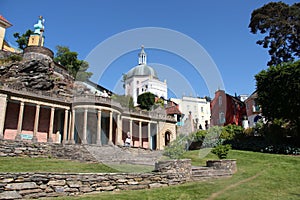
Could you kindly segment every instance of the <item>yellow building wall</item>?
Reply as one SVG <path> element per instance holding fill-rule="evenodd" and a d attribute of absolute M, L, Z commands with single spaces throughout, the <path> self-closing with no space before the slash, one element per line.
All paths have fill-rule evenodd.
<path fill-rule="evenodd" d="M 171 142 L 176 139 L 176 125 L 175 123 L 163 122 L 159 122 L 159 133 L 157 139 L 157 147 L 159 150 L 163 150 L 165 146 L 165 136 L 166 132 L 172 133 L 170 135 L 170 142 Z"/>
<path fill-rule="evenodd" d="M 0 27 L 0 51 L 2 49 L 4 40 L 5 34 L 6 29 L 2 27 Z"/>
<path fill-rule="evenodd" d="M 39 42 L 40 36 L 38 35 L 31 35 L 28 42 L 28 46 L 39 46 Z M 42 42 L 41 46 L 43 46 L 44 42 L 44 38 L 42 38 Z"/>

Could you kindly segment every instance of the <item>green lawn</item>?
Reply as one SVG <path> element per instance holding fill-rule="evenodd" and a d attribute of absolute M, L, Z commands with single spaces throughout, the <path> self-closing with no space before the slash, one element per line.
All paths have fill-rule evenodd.
<path fill-rule="evenodd" d="M 114 169 L 102 164 L 90 163 L 84 163 L 77 161 L 65 160 L 50 158 L 40 158 L 18 157 L 0 157 L 0 172 L 46 172 L 69 173 L 90 173 L 113 172 L 118 172 Z"/>
<path fill-rule="evenodd" d="M 182 185 L 148 190 L 111 192 L 107 192 L 91 195 L 87 195 L 76 197 L 61 197 L 56 199 L 126 199 L 151 199 L 155 200 L 160 199 L 182 199 L 186 200 L 193 199 L 255 199 L 259 200 L 270 199 L 300 199 L 300 157 L 284 155 L 265 154 L 252 152 L 231 150 L 229 154 L 229 159 L 237 159 L 238 172 L 230 178 L 210 180 L 208 181 L 188 183 Z M 88 163 L 83 163 L 75 161 L 52 159 L 54 158 L 14 158 L 0 157 L 0 172 L 71 172 L 69 173 L 84 172 L 94 173 L 101 172 L 116 172 L 116 170 L 100 164 Z M 195 151 L 189 151 L 183 157 L 192 159 L 193 165 L 204 165 L 206 159 L 216 159 L 216 156 L 210 153 L 204 158 L 205 152 Z M 132 168 L 131 166 L 118 166 L 125 171 L 133 170 L 136 172 L 143 169 L 139 167 Z"/>
<path fill-rule="evenodd" d="M 238 172 L 230 178 L 210 180 L 201 182 L 187 183 L 182 185 L 148 190 L 111 192 L 107 192 L 91 195 L 86 195 L 78 197 L 63 197 L 58 199 L 115 199 L 142 199 L 157 200 L 182 199 L 186 200 L 203 199 L 223 199 L 238 200 L 243 199 L 259 200 L 280 199 L 284 200 L 289 199 L 300 199 L 300 157 L 281 155 L 265 154 L 252 152 L 232 150 L 229 155 L 229 158 L 233 159 L 237 159 Z M 185 154 L 184 157 L 192 159 L 194 164 L 203 165 L 205 158 L 201 160 L 202 154 L 197 151 L 193 151 Z M 213 154 L 208 154 L 207 158 L 216 158 Z"/>

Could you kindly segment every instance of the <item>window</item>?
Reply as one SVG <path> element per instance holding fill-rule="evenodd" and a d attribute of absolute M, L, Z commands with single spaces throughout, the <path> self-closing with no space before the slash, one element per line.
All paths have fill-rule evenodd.
<path fill-rule="evenodd" d="M 222 96 L 219 96 L 218 101 L 219 99 L 219 106 L 223 105 L 222 104 Z"/>
<path fill-rule="evenodd" d="M 223 112 L 220 112 L 219 115 L 219 120 L 220 124 L 224 124 L 225 122 L 225 116 Z"/>
<path fill-rule="evenodd" d="M 203 114 L 204 110 L 203 107 L 201 107 L 201 111 Z"/>
<path fill-rule="evenodd" d="M 136 90 L 137 98 L 139 95 L 139 88 L 137 88 Z"/>

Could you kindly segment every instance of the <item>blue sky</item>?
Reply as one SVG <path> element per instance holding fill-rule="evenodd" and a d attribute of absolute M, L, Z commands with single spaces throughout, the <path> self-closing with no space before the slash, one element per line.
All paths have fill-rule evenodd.
<path fill-rule="evenodd" d="M 203 47 L 215 64 L 223 80 L 225 91 L 230 94 L 251 94 L 255 89 L 254 75 L 266 67 L 269 57 L 266 50 L 256 44 L 256 40 L 263 36 L 251 34 L 248 27 L 251 12 L 269 2 L 262 0 L 243 1 L 239 0 L 217 1 L 185 0 L 154 0 L 150 1 L 120 0 L 87 0 L 83 1 L 63 0 L 47 0 L 43 1 L 33 0 L 28 1 L 6 0 L 0 0 L 0 13 L 14 25 L 6 31 L 6 39 L 16 45 L 12 35 L 16 32 L 24 32 L 28 29 L 32 29 L 40 14 L 45 18 L 45 46 L 55 51 L 55 45 L 61 45 L 68 46 L 71 50 L 79 53 L 79 59 L 85 59 L 101 43 L 115 35 L 125 31 L 146 27 L 156 27 L 174 30 L 187 36 Z M 152 66 L 158 71 L 160 80 L 166 79 L 171 88 L 170 97 L 174 96 L 181 97 L 181 95 L 204 96 L 212 96 L 204 79 L 193 67 L 189 61 L 171 52 L 153 47 L 149 49 L 145 46 L 148 57 L 148 63 L 159 63 Z M 92 80 L 109 89 L 122 93 L 122 89 L 117 86 L 122 75 L 138 64 L 137 55 L 143 42 L 138 40 L 133 42 L 136 46 L 135 50 L 121 55 L 108 66 L 105 66 L 105 71 L 100 77 L 93 77 Z M 174 74 L 163 70 L 167 68 L 171 69 L 182 77 L 188 84 L 180 83 Z M 125 45 L 121 43 L 111 47 L 113 52 Z M 97 68 L 104 66 L 90 66 L 93 73 L 97 74 Z M 104 54 L 98 55 L 100 60 L 108 56 Z M 298 1 L 284 1 L 285 3 L 292 4 Z M 192 89 L 184 89 L 189 85 Z M 164 68 L 160 66 L 168 66 Z"/>

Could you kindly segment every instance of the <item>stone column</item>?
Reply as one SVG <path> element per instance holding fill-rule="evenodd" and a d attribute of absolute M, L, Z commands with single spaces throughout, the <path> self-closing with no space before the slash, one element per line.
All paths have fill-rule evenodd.
<path fill-rule="evenodd" d="M 69 141 L 70 144 L 75 144 L 74 136 L 75 128 L 75 116 L 76 114 L 75 109 L 72 109 L 72 113 L 71 124 L 70 136 Z"/>
<path fill-rule="evenodd" d="M 142 140 L 142 123 L 143 122 L 139 121 L 139 147 L 143 147 Z"/>
<path fill-rule="evenodd" d="M 71 129 L 72 123 L 71 125 L 72 121 L 71 123 L 72 117 L 72 112 L 70 112 L 72 111 L 68 112 L 69 117 L 68 120 L 69 118 L 68 123 L 68 139 L 67 137 L 68 143 L 71 143 Z"/>
<path fill-rule="evenodd" d="M 54 119 L 55 109 L 53 106 L 51 109 L 50 117 L 49 128 L 47 139 L 47 142 L 53 142 L 52 136 L 53 132 Z"/>
<path fill-rule="evenodd" d="M 97 135 L 96 144 L 101 146 L 102 145 L 101 136 L 101 115 L 102 111 L 100 110 L 98 110 L 97 117 Z"/>
<path fill-rule="evenodd" d="M 122 118 L 120 114 L 117 115 L 118 123 L 117 128 L 118 134 L 117 132 L 118 136 L 117 142 L 119 145 L 123 145 L 122 136 L 122 131 L 123 133 L 122 129 L 123 131 L 122 124 Z"/>
<path fill-rule="evenodd" d="M 17 132 L 17 136 L 16 134 L 15 140 L 21 140 L 21 134 L 20 136 L 22 129 L 23 118 L 24 110 L 24 102 L 20 102 L 19 116 L 18 119 Z"/>
<path fill-rule="evenodd" d="M 148 148 L 151 149 L 152 149 L 151 138 L 151 124 L 149 121 L 148 126 Z"/>
<path fill-rule="evenodd" d="M 0 139 L 3 139 L 4 135 L 4 131 L 5 121 L 6 116 L 7 100 L 7 95 L 3 94 L 0 94 Z"/>
<path fill-rule="evenodd" d="M 131 118 L 129 121 L 130 125 L 129 123 L 130 130 L 130 134 L 132 139 L 133 133 L 132 134 L 133 128 L 133 120 Z"/>
<path fill-rule="evenodd" d="M 156 136 L 156 149 L 159 150 L 160 150 L 160 137 L 159 126 L 159 122 L 157 122 L 156 129 L 156 133 L 157 131 Z"/>
<path fill-rule="evenodd" d="M 32 142 L 38 142 L 37 137 L 38 128 L 39 122 L 40 106 L 38 103 L 36 106 L 35 118 L 34 125 L 33 135 Z"/>
<path fill-rule="evenodd" d="M 130 135 L 131 141 L 131 145 L 133 145 L 133 139 L 132 141 L 133 135 L 133 121 L 134 120 L 130 119 L 130 125 L 129 123 L 130 129 Z"/>
<path fill-rule="evenodd" d="M 109 137 L 108 144 L 113 145 L 112 138 L 112 134 L 113 120 L 113 113 L 114 112 L 110 111 L 110 115 L 109 128 Z"/>
<path fill-rule="evenodd" d="M 83 136 L 82 140 L 82 144 L 87 144 L 87 138 L 86 140 L 87 136 L 87 118 L 88 110 L 87 107 L 84 111 L 84 115 L 83 126 L 83 134 L 82 138 Z"/>
<path fill-rule="evenodd" d="M 68 116 L 69 112 L 66 108 L 65 110 L 64 121 L 64 128 L 63 135 L 63 139 L 62 143 L 64 144 L 67 143 L 67 139 L 68 129 Z"/>

